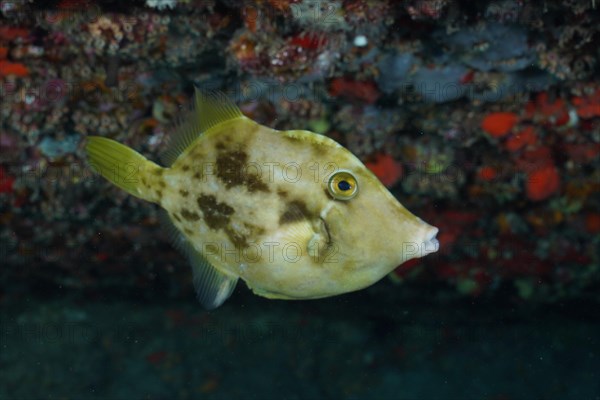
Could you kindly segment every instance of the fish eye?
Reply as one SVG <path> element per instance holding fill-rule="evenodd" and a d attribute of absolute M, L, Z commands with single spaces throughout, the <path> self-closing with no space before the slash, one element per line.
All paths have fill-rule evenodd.
<path fill-rule="evenodd" d="M 328 182 L 328 190 L 331 196 L 336 199 L 341 200 L 349 200 L 356 196 L 358 192 L 358 183 L 354 175 L 347 171 L 338 171 L 331 176 Z"/>

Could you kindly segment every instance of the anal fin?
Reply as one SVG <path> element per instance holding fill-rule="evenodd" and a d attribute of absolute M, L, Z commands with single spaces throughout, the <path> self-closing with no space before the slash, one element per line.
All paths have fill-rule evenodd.
<path fill-rule="evenodd" d="M 196 291 L 198 299 L 205 308 L 210 310 L 219 307 L 230 297 L 236 286 L 238 278 L 229 276 L 219 271 L 199 252 L 195 249 L 188 239 L 184 237 L 171 220 L 167 212 L 161 209 L 159 218 L 173 245 L 188 258 L 191 264 L 193 273 L 193 281 Z"/>

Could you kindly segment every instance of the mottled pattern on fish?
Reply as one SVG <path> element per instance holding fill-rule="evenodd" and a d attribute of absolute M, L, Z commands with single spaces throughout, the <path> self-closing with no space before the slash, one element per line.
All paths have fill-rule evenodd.
<path fill-rule="evenodd" d="M 426 224 L 405 209 L 355 156 L 332 139 L 307 131 L 278 131 L 258 124 L 241 115 L 233 118 L 223 118 L 186 147 L 168 169 L 146 161 L 139 170 L 139 183 L 133 188 L 120 186 L 137 196 L 156 203 L 166 210 L 172 222 L 189 247 L 209 263 L 194 268 L 215 268 L 217 276 L 197 279 L 198 291 L 208 290 L 208 295 L 200 295 L 206 306 L 217 306 L 229 296 L 237 278 L 242 278 L 255 293 L 271 298 L 304 299 L 325 297 L 360 289 L 373 284 L 407 259 L 424 255 L 437 249 L 437 243 L 434 238 L 437 229 Z M 345 170 L 358 183 L 359 191 L 355 198 L 341 200 L 333 196 L 328 186 L 329 178 Z M 221 289 L 206 289 L 207 285 L 220 285 Z M 93 161 L 95 146 L 92 142 L 90 153 Z M 418 251 L 405 248 L 417 244 Z M 224 297 L 212 302 L 214 296 Z"/>

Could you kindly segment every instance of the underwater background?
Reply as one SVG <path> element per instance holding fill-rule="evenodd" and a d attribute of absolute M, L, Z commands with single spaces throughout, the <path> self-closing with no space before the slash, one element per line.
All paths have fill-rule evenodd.
<path fill-rule="evenodd" d="M 60 1 L 0 0 L 0 399 L 194 399 L 600 399 L 600 3 L 580 0 L 532 3 L 523 1 L 262 0 L 248 2 L 230 0 Z M 389 277 L 362 291 L 326 299 L 294 302 L 265 299 L 252 294 L 241 282 L 225 305 L 208 313 L 196 301 L 188 263 L 171 245 L 157 221 L 158 207 L 127 195 L 90 171 L 83 150 L 87 134 L 110 137 L 157 161 L 175 121 L 196 87 L 225 92 L 250 118 L 276 129 L 310 129 L 339 141 L 359 157 L 409 210 L 439 229 L 440 252 L 402 264 Z"/>

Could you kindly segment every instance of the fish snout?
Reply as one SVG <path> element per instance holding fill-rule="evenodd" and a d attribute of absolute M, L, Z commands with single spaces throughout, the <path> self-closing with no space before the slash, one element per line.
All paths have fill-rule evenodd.
<path fill-rule="evenodd" d="M 415 258 L 419 258 L 438 251 L 439 247 L 439 242 L 436 236 L 439 231 L 439 229 L 424 222 L 419 220 L 420 224 L 416 230 L 415 234 L 410 241 L 405 242 L 403 246 L 403 257 L 405 261 Z"/>
<path fill-rule="evenodd" d="M 423 253 L 422 256 L 439 251 L 439 242 L 436 236 L 439 231 L 438 227 L 430 226 L 429 224 L 427 232 L 425 235 L 425 239 L 422 244 Z"/>

